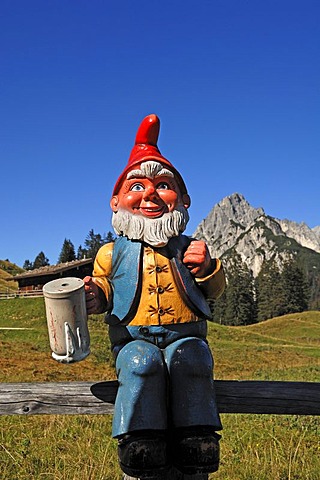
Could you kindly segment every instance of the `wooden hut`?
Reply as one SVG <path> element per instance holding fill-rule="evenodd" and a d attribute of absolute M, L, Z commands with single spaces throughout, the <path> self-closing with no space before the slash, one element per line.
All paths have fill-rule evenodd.
<path fill-rule="evenodd" d="M 19 286 L 19 293 L 30 293 L 34 291 L 41 291 L 44 285 L 48 282 L 59 278 L 72 277 L 83 278 L 88 275 L 92 275 L 93 265 L 93 258 L 86 258 L 88 259 L 77 260 L 59 264 L 42 267 L 34 270 L 30 270 L 6 279 L 17 281 Z"/>

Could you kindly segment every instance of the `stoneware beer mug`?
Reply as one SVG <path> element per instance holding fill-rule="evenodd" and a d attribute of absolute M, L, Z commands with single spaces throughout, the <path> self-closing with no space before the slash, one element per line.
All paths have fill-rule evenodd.
<path fill-rule="evenodd" d="M 51 281 L 44 285 L 43 292 L 45 301 L 46 313 L 50 345 L 52 352 L 52 357 L 56 360 L 62 363 L 70 363 L 80 361 L 87 357 L 90 352 L 90 338 L 87 323 L 87 316 L 85 298 L 84 281 L 75 277 L 68 277 Z"/>

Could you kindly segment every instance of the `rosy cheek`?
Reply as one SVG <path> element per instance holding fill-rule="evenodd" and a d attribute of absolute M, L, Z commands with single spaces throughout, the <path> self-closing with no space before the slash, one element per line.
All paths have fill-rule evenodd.
<path fill-rule="evenodd" d="M 136 195 L 128 194 L 130 195 L 128 195 L 122 199 L 121 203 L 121 207 L 126 210 L 132 211 L 134 208 L 139 206 L 139 199 L 136 198 Z"/>
<path fill-rule="evenodd" d="M 176 208 L 178 201 L 178 195 L 174 192 L 163 191 L 160 195 L 161 198 L 164 203 L 168 206 L 170 211 L 174 210 Z"/>

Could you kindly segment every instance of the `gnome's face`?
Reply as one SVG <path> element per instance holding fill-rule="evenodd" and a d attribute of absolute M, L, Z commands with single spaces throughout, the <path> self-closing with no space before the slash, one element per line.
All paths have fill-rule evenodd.
<path fill-rule="evenodd" d="M 111 207 L 114 213 L 120 210 L 124 210 L 134 215 L 141 215 L 147 218 L 153 219 L 162 217 L 166 213 L 173 212 L 177 207 L 182 206 L 188 208 L 190 203 L 188 195 L 182 195 L 172 172 L 158 162 L 152 161 L 147 161 L 129 171 L 118 192 L 118 194 L 113 196 L 111 200 Z"/>
<path fill-rule="evenodd" d="M 118 190 L 118 194 L 113 196 L 110 203 L 113 212 L 112 224 L 116 233 L 127 237 L 132 240 L 140 240 L 153 246 L 158 247 L 166 245 L 171 237 L 177 236 L 184 231 L 189 218 L 187 210 L 190 204 L 189 195 L 182 194 L 173 173 L 160 163 L 155 161 L 147 161 L 128 171 L 124 180 Z"/>

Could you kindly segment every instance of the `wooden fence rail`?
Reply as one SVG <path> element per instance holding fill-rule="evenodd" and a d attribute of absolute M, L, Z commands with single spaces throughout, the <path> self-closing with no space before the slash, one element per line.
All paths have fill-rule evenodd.
<path fill-rule="evenodd" d="M 23 298 L 42 297 L 43 295 L 43 291 L 41 290 L 31 290 L 29 291 L 22 291 L 8 292 L 10 291 L 4 292 L 0 292 L 0 300 L 3 299 Z"/>
<path fill-rule="evenodd" d="M 111 414 L 118 386 L 117 381 L 109 381 L 105 382 L 74 382 L 46 383 L 0 383 L 0 415 L 60 414 Z M 248 381 L 237 381 L 215 380 L 218 408 L 221 413 L 279 414 L 310 415 L 320 415 L 320 383 L 302 382 Z"/>

